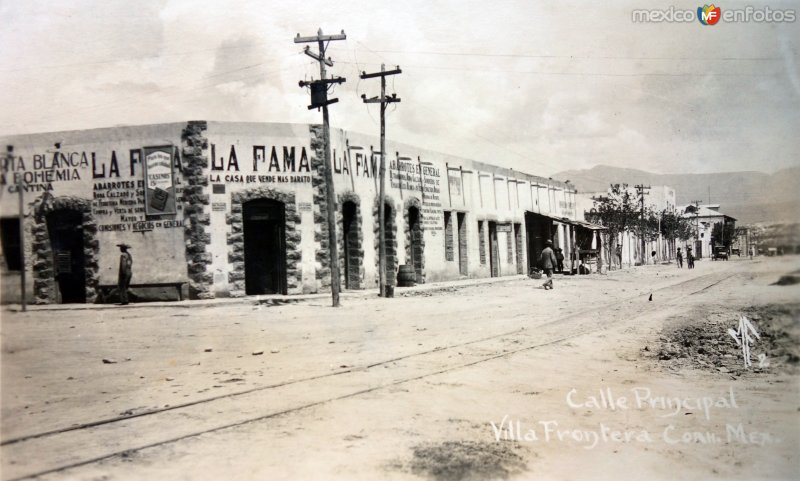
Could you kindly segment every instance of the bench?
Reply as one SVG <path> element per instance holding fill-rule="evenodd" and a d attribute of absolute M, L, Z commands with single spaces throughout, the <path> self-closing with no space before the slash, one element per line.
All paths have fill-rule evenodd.
<path fill-rule="evenodd" d="M 146 283 L 129 284 L 129 292 L 131 289 L 144 288 L 175 288 L 177 293 L 178 300 L 183 301 L 183 294 L 182 290 L 183 286 L 187 282 L 181 281 L 176 282 Z M 115 294 L 118 288 L 118 284 L 102 284 L 98 286 L 98 294 L 97 303 L 103 303 L 114 294 Z"/>

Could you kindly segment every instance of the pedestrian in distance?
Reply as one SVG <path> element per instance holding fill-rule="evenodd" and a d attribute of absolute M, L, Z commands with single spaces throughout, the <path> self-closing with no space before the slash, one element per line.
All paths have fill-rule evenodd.
<path fill-rule="evenodd" d="M 552 241 L 548 239 L 545 243 L 546 245 L 541 253 L 539 263 L 547 277 L 547 280 L 541 285 L 545 290 L 549 289 L 553 289 L 553 274 L 554 268 L 558 265 L 558 261 L 552 247 Z"/>
<path fill-rule="evenodd" d="M 680 247 L 678 247 L 677 249 L 676 258 L 679 269 L 683 267 L 683 254 Z"/>
<path fill-rule="evenodd" d="M 563 262 L 565 258 L 565 257 L 561 248 L 556 248 L 555 251 L 555 257 L 557 261 L 557 265 L 555 267 L 555 271 L 559 273 L 563 273 Z M 552 242 L 548 241 L 551 245 L 552 245 Z"/>
<path fill-rule="evenodd" d="M 694 268 L 694 258 L 691 247 L 688 247 L 686 253 L 687 251 L 687 268 L 692 269 Z"/>
<path fill-rule="evenodd" d="M 118 282 L 118 289 L 121 305 L 128 305 L 128 290 L 132 276 L 132 266 L 133 262 L 131 254 L 127 250 L 131 247 L 125 243 L 117 244 L 121 252 L 120 258 Z"/>

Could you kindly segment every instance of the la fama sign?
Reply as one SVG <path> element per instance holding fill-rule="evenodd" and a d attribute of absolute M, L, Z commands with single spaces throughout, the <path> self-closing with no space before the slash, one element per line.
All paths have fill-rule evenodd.
<path fill-rule="evenodd" d="M 256 145 L 252 147 L 252 173 L 286 173 L 311 172 L 311 167 L 306 147 L 286 146 L 272 146 L 268 153 L 267 146 Z M 239 154 L 235 145 L 231 145 L 226 156 L 217 156 L 217 149 L 215 144 L 211 144 L 211 152 L 212 158 L 211 171 L 241 172 Z"/>

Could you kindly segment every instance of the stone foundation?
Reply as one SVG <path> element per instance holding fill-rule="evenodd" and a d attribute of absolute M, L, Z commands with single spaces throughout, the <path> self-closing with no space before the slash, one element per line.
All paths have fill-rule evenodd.
<path fill-rule="evenodd" d="M 314 213 L 313 213 L 315 229 L 316 256 L 317 265 L 315 271 L 319 290 L 329 289 L 331 285 L 331 263 L 329 255 L 329 237 L 327 219 L 327 186 L 325 181 L 324 142 L 322 125 L 310 125 L 310 131 L 312 156 L 310 160 L 312 169 L 312 181 Z M 339 212 L 339 205 L 334 208 Z"/>
<path fill-rule="evenodd" d="M 212 254 L 205 249 L 212 239 L 208 228 L 210 224 L 210 216 L 207 211 L 210 199 L 206 190 L 209 183 L 204 171 L 208 166 L 208 141 L 204 133 L 207 129 L 207 123 L 203 121 L 189 121 L 182 134 L 182 163 L 183 177 L 186 183 L 182 193 L 186 254 L 189 282 L 189 299 L 208 299 L 214 297 L 213 282 L 213 273 L 208 270 L 212 260 Z"/>

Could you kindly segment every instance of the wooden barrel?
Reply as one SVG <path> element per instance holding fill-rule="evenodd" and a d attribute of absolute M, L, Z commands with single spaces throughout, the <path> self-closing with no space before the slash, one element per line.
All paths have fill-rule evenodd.
<path fill-rule="evenodd" d="M 397 278 L 397 287 L 405 287 L 414 286 L 416 283 L 416 275 L 414 267 L 411 265 L 400 265 L 399 268 Z"/>

